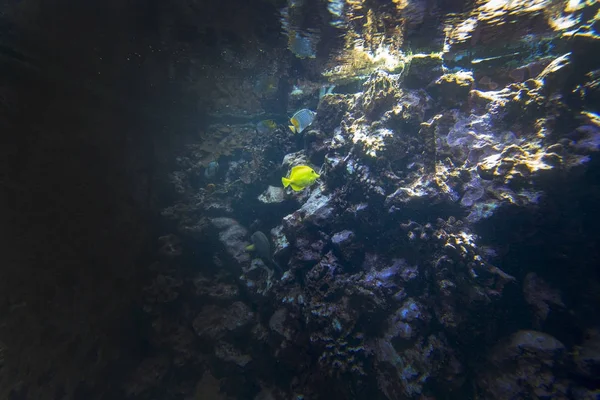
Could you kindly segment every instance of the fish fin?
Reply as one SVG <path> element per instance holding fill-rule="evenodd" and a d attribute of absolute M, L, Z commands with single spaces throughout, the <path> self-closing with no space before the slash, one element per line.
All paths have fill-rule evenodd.
<path fill-rule="evenodd" d="M 285 188 L 289 186 L 291 182 L 291 180 L 285 177 L 282 177 L 282 183 L 284 187 Z"/>
<path fill-rule="evenodd" d="M 246 246 L 246 250 L 249 251 L 254 251 L 255 249 L 255 245 L 253 244 Z"/>
<path fill-rule="evenodd" d="M 289 129 L 294 133 L 296 133 L 295 127 L 293 125 L 289 125 Z"/>
<path fill-rule="evenodd" d="M 297 165 L 291 168 L 290 176 L 295 173 L 301 170 L 305 170 L 307 168 L 311 168 L 304 165 Z"/>
<path fill-rule="evenodd" d="M 293 190 L 296 191 L 300 191 L 304 189 L 304 187 L 296 185 L 297 184 L 291 183 L 290 185 Z"/>
<path fill-rule="evenodd" d="M 292 131 L 295 133 L 300 133 L 301 131 L 300 127 L 301 127 L 300 121 L 295 117 L 293 117 L 290 119 L 290 123 L 291 121 L 293 127 Z"/>
<path fill-rule="evenodd" d="M 279 264 L 273 259 L 272 258 L 269 260 L 271 265 L 281 274 L 283 274 L 283 270 Z"/>

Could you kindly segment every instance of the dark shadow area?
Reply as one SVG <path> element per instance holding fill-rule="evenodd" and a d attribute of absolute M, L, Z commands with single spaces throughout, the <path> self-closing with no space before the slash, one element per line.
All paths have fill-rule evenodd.
<path fill-rule="evenodd" d="M 150 2 L 78 2 L 56 1 L 5 5 L 1 23 L 3 28 L 0 61 L 0 149 L 0 221 L 2 264 L 0 271 L 0 350 L 1 356 L 0 399 L 117 398 L 117 389 L 134 359 L 144 351 L 144 343 L 136 335 L 140 328 L 139 303 L 146 249 L 154 244 L 156 211 L 160 196 L 161 168 L 168 160 L 167 151 L 177 138 L 167 134 L 178 115 L 174 85 L 168 79 L 169 55 L 153 51 L 159 33 L 156 20 L 159 10 Z"/>

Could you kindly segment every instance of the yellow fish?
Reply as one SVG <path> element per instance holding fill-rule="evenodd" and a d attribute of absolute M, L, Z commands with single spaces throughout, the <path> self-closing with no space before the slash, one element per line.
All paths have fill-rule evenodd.
<path fill-rule="evenodd" d="M 295 191 L 300 191 L 309 186 L 313 184 L 320 176 L 319 174 L 314 171 L 311 167 L 304 165 L 299 165 L 293 167 L 290 173 L 289 178 L 282 177 L 282 183 L 284 187 L 290 186 Z"/>

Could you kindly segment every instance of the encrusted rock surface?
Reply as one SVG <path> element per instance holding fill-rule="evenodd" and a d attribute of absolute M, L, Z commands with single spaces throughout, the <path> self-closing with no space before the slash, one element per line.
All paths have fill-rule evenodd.
<path fill-rule="evenodd" d="M 391 399 L 462 398 L 592 399 L 600 389 L 597 377 L 597 284 L 596 263 L 598 238 L 595 225 L 577 213 L 578 204 L 591 214 L 598 197 L 597 171 L 600 129 L 596 99 L 599 65 L 568 49 L 568 38 L 577 34 L 552 24 L 558 14 L 577 19 L 577 27 L 597 26 L 589 11 L 544 9 L 552 2 L 480 2 L 446 30 L 446 47 L 440 53 L 402 58 L 402 65 L 386 68 L 380 63 L 347 64 L 328 78 L 343 86 L 343 93 L 320 94 L 307 81 L 292 90 L 293 104 L 318 111 L 316 120 L 304 132 L 295 135 L 281 124 L 267 132 L 254 131 L 249 123 L 209 125 L 222 148 L 191 143 L 181 153 L 171 179 L 178 198 L 163 211 L 172 228 L 156 278 L 146 291 L 159 299 L 147 306 L 156 354 L 177 354 L 176 378 L 157 376 L 168 387 L 192 397 L 189 380 L 219 379 L 222 394 L 232 398 L 279 399 L 376 398 Z M 339 13 L 340 23 L 376 49 L 398 32 L 410 31 L 427 19 L 422 3 L 395 2 L 392 10 L 369 5 L 373 11 L 366 21 L 343 19 L 358 12 L 354 5 Z M 539 49 L 543 56 L 507 63 L 498 40 L 511 25 L 522 40 L 515 51 L 523 51 L 535 38 L 523 38 L 524 32 L 544 40 L 556 39 L 558 46 Z M 299 192 L 281 189 L 280 181 L 293 165 L 310 164 L 322 175 L 315 184 Z M 270 238 L 274 262 L 283 268 L 282 274 L 246 250 L 251 233 L 261 231 Z M 218 178 L 209 182 L 202 177 L 208 161 L 219 161 Z M 405 11 L 399 31 L 387 29 L 384 22 Z M 478 59 L 463 60 L 471 43 Z M 336 82 L 345 68 L 360 72 Z M 588 39 L 588 49 L 599 50 L 597 39 Z M 177 332 L 176 343 L 160 338 Z M 498 24 L 502 18 L 512 18 L 515 24 Z M 480 44 L 494 47 L 487 54 Z"/>

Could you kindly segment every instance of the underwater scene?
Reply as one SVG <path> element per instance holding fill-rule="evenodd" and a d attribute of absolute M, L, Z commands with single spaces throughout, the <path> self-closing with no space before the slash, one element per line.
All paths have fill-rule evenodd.
<path fill-rule="evenodd" d="M 152 339 L 160 353 L 139 365 L 138 377 L 156 376 L 156 382 L 131 381 L 133 398 L 150 399 L 152 390 L 177 391 L 192 380 L 196 387 L 180 398 L 243 399 L 600 399 L 600 263 L 598 241 L 600 118 L 600 6 L 592 1 L 475 1 L 465 10 L 463 2 L 397 1 L 289 0 L 278 10 L 286 47 L 245 49 L 220 48 L 225 67 L 207 104 L 209 120 L 177 155 L 177 167 L 170 176 L 175 198 L 161 213 L 171 224 L 161 237 L 161 258 L 153 266 L 157 276 L 147 288 L 145 310 L 153 321 Z"/>
<path fill-rule="evenodd" d="M 600 118 L 600 5 L 592 1 L 487 1 L 463 2 L 399 1 L 290 0 L 263 5 L 282 26 L 275 46 L 255 40 L 250 48 L 219 47 L 223 67 L 214 78 L 217 85 L 201 107 L 207 110 L 206 123 L 181 147 L 171 176 L 172 202 L 161 212 L 168 226 L 160 238 L 160 257 L 152 266 L 156 276 L 146 288 L 144 310 L 152 321 L 151 340 L 157 354 L 142 361 L 128 388 L 132 399 L 423 399 L 600 399 L 600 250 L 598 241 Z"/>
<path fill-rule="evenodd" d="M 113 255 L 143 249 L 120 263 L 89 257 L 95 272 L 51 273 L 40 267 L 27 275 L 75 288 L 69 291 L 35 289 L 57 303 L 25 301 L 8 293 L 0 308 L 0 399 L 225 400 L 600 400 L 600 2 L 593 0 L 248 0 L 145 2 L 137 0 L 101 10 L 106 21 L 137 21 L 124 37 L 103 28 L 93 32 L 94 38 L 111 38 L 118 63 L 70 33 L 68 53 L 82 75 L 65 74 L 74 91 L 89 87 L 96 99 L 112 96 L 103 110 L 85 105 L 99 131 L 89 143 L 89 154 L 107 148 L 106 164 L 128 165 L 109 174 L 98 167 L 92 174 L 120 203 L 101 200 L 98 213 L 122 222 L 97 234 L 117 242 Z M 11 328 L 31 319 L 18 317 L 34 307 L 36 315 L 61 315 L 29 340 L 32 330 Z M 30 160 L 50 154 L 63 157 L 56 140 L 39 135 L 22 141 L 22 149 L 39 140 L 48 150 L 26 153 Z M 25 52 L 17 54 L 21 68 L 38 69 L 54 79 L 58 73 Z M 104 121 L 111 109 L 119 110 L 118 124 L 137 134 L 113 136 Z M 92 195 L 81 199 L 61 220 L 81 220 L 86 204 L 97 204 Z M 40 21 L 18 7 L 33 1 L 11 2 L 11 16 L 34 26 Z M 46 352 L 18 350 L 50 339 L 62 344 Z M 65 125 L 87 119 L 63 107 Z M 73 244 L 92 236 L 89 228 L 72 232 Z M 4 276 L 0 294 L 19 285 Z M 14 190 L 28 175 L 16 168 Z M 31 196 L 32 205 L 50 187 L 49 183 Z M 138 97 L 115 96 L 117 85 Z M 61 2 L 65 15 L 81 6 Z M 63 249 L 49 234 L 41 242 Z M 74 19 L 74 29 L 86 30 L 85 20 Z M 60 32 L 63 23 L 59 18 L 47 24 Z M 63 89 L 50 83 L 46 91 L 60 94 Z M 61 54 L 48 50 L 43 57 L 59 59 Z M 8 367 L 10 353 L 21 357 Z M 54 12 L 46 4 L 35 13 Z M 0 41 L 0 61 L 8 56 Z M 0 185 L 13 182 L 0 173 Z M 76 328 L 80 339 L 66 339 Z"/>

